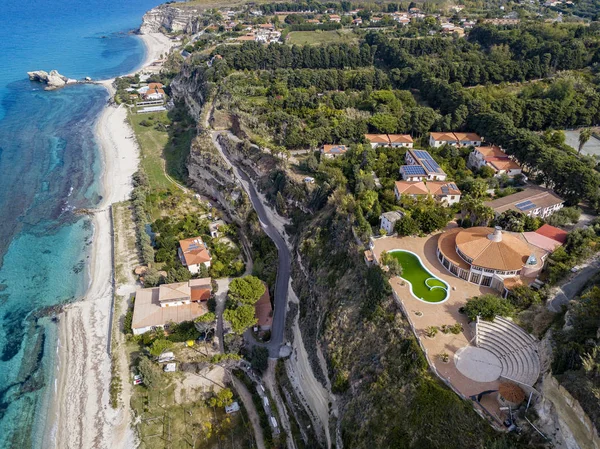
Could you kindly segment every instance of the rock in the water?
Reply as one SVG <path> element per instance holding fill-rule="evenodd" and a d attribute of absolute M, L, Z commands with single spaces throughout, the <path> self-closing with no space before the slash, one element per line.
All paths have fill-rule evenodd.
<path fill-rule="evenodd" d="M 58 89 L 63 87 L 69 82 L 68 78 L 62 75 L 57 71 L 53 70 L 49 73 L 45 71 L 41 70 L 42 71 L 35 71 L 27 73 L 31 81 L 37 81 L 46 84 L 45 90 L 51 90 Z"/>

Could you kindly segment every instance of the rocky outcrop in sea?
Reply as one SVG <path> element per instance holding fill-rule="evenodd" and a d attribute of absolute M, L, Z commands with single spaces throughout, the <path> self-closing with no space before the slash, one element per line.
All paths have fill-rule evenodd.
<path fill-rule="evenodd" d="M 69 84 L 75 83 L 77 80 L 72 80 L 62 75 L 57 71 L 53 70 L 49 73 L 42 70 L 37 71 L 27 72 L 28 76 L 31 81 L 37 81 L 46 84 L 45 90 L 53 90 L 61 88 Z"/>

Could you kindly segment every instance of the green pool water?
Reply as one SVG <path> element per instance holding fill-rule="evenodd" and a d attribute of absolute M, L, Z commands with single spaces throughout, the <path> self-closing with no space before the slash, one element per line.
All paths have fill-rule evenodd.
<path fill-rule="evenodd" d="M 419 257 L 411 252 L 399 250 L 389 252 L 402 265 L 402 278 L 410 283 L 413 296 L 426 302 L 435 303 L 441 302 L 447 299 L 449 286 L 444 282 L 437 278 L 424 267 Z"/>

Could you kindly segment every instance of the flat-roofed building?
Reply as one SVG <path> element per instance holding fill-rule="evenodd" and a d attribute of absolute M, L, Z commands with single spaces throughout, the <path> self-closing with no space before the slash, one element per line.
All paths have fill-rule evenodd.
<path fill-rule="evenodd" d="M 401 212 L 397 211 L 390 211 L 383 213 L 380 217 L 380 229 L 384 229 L 388 235 L 394 234 L 394 229 L 396 222 L 400 220 L 405 215 Z"/>

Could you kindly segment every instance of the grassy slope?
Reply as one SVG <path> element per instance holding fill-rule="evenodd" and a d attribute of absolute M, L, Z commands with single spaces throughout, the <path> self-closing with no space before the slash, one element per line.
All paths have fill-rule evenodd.
<path fill-rule="evenodd" d="M 358 42 L 358 36 L 354 34 L 351 30 L 335 30 L 333 31 L 293 31 L 288 34 L 286 42 L 292 45 L 318 45 L 336 43 L 347 43 L 349 44 Z"/>

